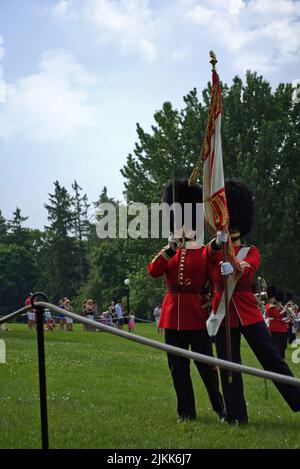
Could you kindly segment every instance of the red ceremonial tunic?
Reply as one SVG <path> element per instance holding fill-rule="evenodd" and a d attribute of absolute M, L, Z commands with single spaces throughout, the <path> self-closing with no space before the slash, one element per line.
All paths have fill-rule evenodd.
<path fill-rule="evenodd" d="M 269 330 L 271 333 L 274 332 L 279 332 L 284 333 L 288 332 L 288 324 L 283 321 L 283 315 L 281 315 L 277 306 L 273 304 L 269 303 L 266 306 L 266 314 L 269 319 Z"/>
<path fill-rule="evenodd" d="M 206 329 L 206 321 L 208 317 L 208 308 L 202 309 L 201 306 L 205 303 L 204 294 L 204 287 L 207 281 L 206 272 L 206 264 L 205 260 L 206 254 L 205 246 L 202 246 L 193 244 L 194 248 L 190 249 L 183 249 L 177 248 L 176 254 L 170 257 L 166 254 L 167 248 L 164 248 L 152 261 L 149 265 L 148 270 L 150 275 L 155 278 L 165 275 L 167 289 L 168 289 L 163 301 L 161 314 L 158 327 L 181 330 L 187 330 Z"/>
<path fill-rule="evenodd" d="M 238 281 L 229 304 L 230 322 L 232 328 L 238 327 L 239 321 L 243 326 L 247 326 L 253 324 L 264 321 L 264 319 L 256 301 L 254 293 L 254 273 L 259 268 L 260 262 L 260 254 L 257 247 L 251 246 L 246 256 L 241 263 L 244 269 L 242 276 Z M 222 250 L 215 251 L 211 248 L 211 244 L 207 244 L 207 272 L 212 294 L 212 309 L 216 312 L 223 293 L 223 276 L 221 275 L 220 264 L 222 260 Z M 243 246 L 234 246 L 236 256 Z M 223 319 L 222 326 L 226 323 Z"/>

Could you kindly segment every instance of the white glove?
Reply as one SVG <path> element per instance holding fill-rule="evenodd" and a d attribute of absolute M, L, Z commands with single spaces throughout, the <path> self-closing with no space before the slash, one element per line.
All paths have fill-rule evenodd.
<path fill-rule="evenodd" d="M 173 235 L 170 235 L 168 239 L 168 244 L 169 248 L 170 248 L 175 251 L 176 251 L 177 246 L 179 242 L 179 239 L 174 237 Z"/>
<path fill-rule="evenodd" d="M 224 243 L 227 243 L 228 239 L 228 233 L 226 232 L 218 231 L 216 234 L 216 241 L 217 245 L 221 246 L 223 242 Z"/>
<path fill-rule="evenodd" d="M 223 276 L 226 275 L 231 275 L 234 271 L 233 267 L 230 262 L 222 262 L 220 265 L 221 269 L 221 273 Z"/>

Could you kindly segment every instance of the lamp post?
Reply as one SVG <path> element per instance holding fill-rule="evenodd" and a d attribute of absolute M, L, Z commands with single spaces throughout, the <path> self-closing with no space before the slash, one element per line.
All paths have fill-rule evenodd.
<path fill-rule="evenodd" d="M 130 281 L 127 277 L 124 281 L 126 294 L 127 302 L 127 315 L 129 321 L 130 307 L 130 289 L 129 287 Z"/>

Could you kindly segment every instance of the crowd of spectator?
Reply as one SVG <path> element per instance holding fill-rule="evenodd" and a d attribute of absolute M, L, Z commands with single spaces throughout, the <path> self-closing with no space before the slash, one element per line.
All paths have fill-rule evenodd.
<path fill-rule="evenodd" d="M 123 329 L 125 322 L 127 323 L 129 332 L 134 333 L 135 329 L 135 317 L 132 311 L 130 311 L 129 315 L 124 316 L 124 311 L 121 298 L 116 303 L 112 300 L 105 311 L 99 314 L 98 309 L 98 303 L 93 299 L 86 299 L 83 304 L 81 313 L 84 318 L 95 321 L 103 324 L 120 329 Z M 44 310 L 44 325 L 46 331 L 53 331 L 57 329 L 61 331 L 73 331 L 73 326 L 74 320 L 64 313 L 67 312 L 73 312 L 73 308 L 69 299 L 65 297 L 59 301 L 57 305 L 61 312 L 55 315 L 48 309 Z M 34 309 L 27 312 L 27 321 L 28 329 L 32 330 L 36 328 L 36 313 Z M 93 325 L 83 324 L 83 328 L 85 332 L 101 330 Z M 29 294 L 25 301 L 26 306 L 30 305 L 31 294 Z"/>
<path fill-rule="evenodd" d="M 59 326 L 59 330 L 63 331 L 65 330 L 69 331 L 73 331 L 73 326 L 74 320 L 63 313 L 64 311 L 73 312 L 73 308 L 72 307 L 69 299 L 65 297 L 58 302 L 58 306 L 62 311 L 62 312 L 57 314 L 56 317 L 52 317 L 52 312 L 47 307 L 44 311 L 44 320 L 45 330 L 50 331 L 54 331 L 58 325 Z M 28 329 L 31 330 L 36 328 L 36 313 L 34 309 L 27 312 L 27 320 Z M 25 306 L 30 305 L 31 293 L 25 300 Z"/>

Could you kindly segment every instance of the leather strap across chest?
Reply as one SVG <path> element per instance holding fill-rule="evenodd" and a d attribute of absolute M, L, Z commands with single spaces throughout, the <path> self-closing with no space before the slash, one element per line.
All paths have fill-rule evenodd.
<path fill-rule="evenodd" d="M 203 286 L 191 285 L 167 285 L 167 289 L 168 293 L 189 293 L 204 294 L 205 292 L 205 290 Z"/>
<path fill-rule="evenodd" d="M 248 292 L 255 293 L 255 285 L 253 284 L 241 283 L 237 283 L 235 287 L 234 292 Z M 214 290 L 217 292 L 223 292 L 224 288 L 224 283 L 218 282 L 215 284 L 214 285 Z"/>

